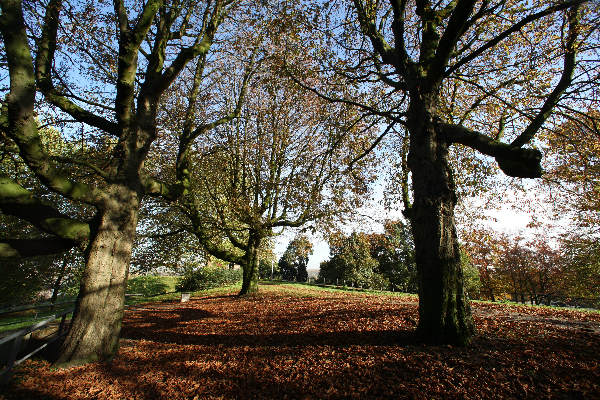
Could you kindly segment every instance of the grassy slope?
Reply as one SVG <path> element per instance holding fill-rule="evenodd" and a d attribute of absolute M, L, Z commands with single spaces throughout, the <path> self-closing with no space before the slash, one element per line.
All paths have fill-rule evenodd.
<path fill-rule="evenodd" d="M 269 290 L 269 286 L 276 285 L 281 285 L 278 291 L 284 290 L 290 294 L 296 294 L 303 297 L 313 297 L 318 296 L 318 293 L 343 293 L 359 295 L 370 294 L 368 295 L 402 297 L 418 299 L 418 295 L 414 294 L 384 291 L 343 287 L 338 287 L 330 285 L 310 285 L 302 283 L 298 283 L 274 281 L 261 281 L 260 290 Z M 485 300 L 472 300 L 473 303 L 503 305 L 518 308 L 534 308 L 554 310 L 574 310 L 580 312 L 594 313 L 599 314 L 600 310 L 579 308 L 539 305 L 526 304 L 508 301 L 498 302 L 493 302 Z"/>
<path fill-rule="evenodd" d="M 284 291 L 290 294 L 296 294 L 302 297 L 317 297 L 322 294 L 335 293 L 341 293 L 357 295 L 375 295 L 399 297 L 417 298 L 417 295 L 413 294 L 365 289 L 360 289 L 345 287 L 338 287 L 330 285 L 319 285 L 289 282 L 271 281 L 261 281 L 259 290 L 263 290 L 270 291 L 273 286 L 277 286 L 277 291 L 279 292 Z"/>
<path fill-rule="evenodd" d="M 172 300 L 181 296 L 177 293 L 171 293 L 166 295 L 154 296 L 150 295 L 159 292 L 174 292 L 177 284 L 180 278 L 176 276 L 151 276 L 147 277 L 135 277 L 130 279 L 128 286 L 128 293 L 135 293 L 144 292 L 148 295 L 141 296 L 129 297 L 126 300 L 126 304 L 130 305 L 165 300 Z M 0 316 L 0 336 L 7 332 L 25 328 L 72 307 L 70 304 L 59 305 L 53 312 L 47 307 L 28 310 Z"/>

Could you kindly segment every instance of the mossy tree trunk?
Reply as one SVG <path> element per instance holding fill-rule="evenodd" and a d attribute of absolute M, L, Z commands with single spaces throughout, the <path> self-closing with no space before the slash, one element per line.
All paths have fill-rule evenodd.
<path fill-rule="evenodd" d="M 132 21 L 123 2 L 115 1 L 118 48 L 118 69 L 115 81 L 114 114 L 110 119 L 84 109 L 63 94 L 69 90 L 55 87 L 55 52 L 57 48 L 60 13 L 63 5 L 60 0 L 49 0 L 40 35 L 34 39 L 38 49 L 31 52 L 21 0 L 1 0 L 0 26 L 10 79 L 10 93 L 0 115 L 0 127 L 18 146 L 20 155 L 42 184 L 67 200 L 96 208 L 94 221 L 76 221 L 33 197 L 31 193 L 6 177 L 0 177 L 0 209 L 30 222 L 43 231 L 56 236 L 52 249 L 67 249 L 76 245 L 86 249 L 86 264 L 72 325 L 63 345 L 59 363 L 68 365 L 112 358 L 117 350 L 124 303 L 124 296 L 132 247 L 134 242 L 140 202 L 144 195 L 164 195 L 174 201 L 181 192 L 179 185 L 164 184 L 145 174 L 143 165 L 152 144 L 156 138 L 157 114 L 160 97 L 191 59 L 208 52 L 216 31 L 226 12 L 225 6 L 234 2 L 217 1 L 207 5 L 204 12 L 205 25 L 198 27 L 196 40 L 188 47 L 181 47 L 173 62 L 165 68 L 165 55 L 170 41 L 177 40 L 178 34 L 172 31 L 186 14 L 189 18 L 193 13 L 187 6 L 171 7 L 158 13 L 163 4 L 161 0 L 147 0 Z M 110 136 L 115 143 L 107 161 L 103 158 L 96 164 L 74 159 L 63 161 L 86 168 L 95 174 L 95 179 L 82 180 L 68 173 L 68 168 L 58 168 L 54 159 L 44 150 L 35 117 L 35 98 L 38 89 L 47 101 L 79 122 L 95 128 Z M 0 240 L 0 255 L 17 256 L 25 254 L 24 242 Z M 145 40 L 153 42 L 145 56 L 148 61 L 142 74 L 139 70 L 138 55 Z M 155 22 L 155 30 L 149 30 Z"/>
<path fill-rule="evenodd" d="M 253 294 L 258 292 L 258 270 L 259 260 L 258 251 L 260 246 L 261 238 L 256 232 L 251 231 L 248 242 L 248 248 L 242 262 L 243 276 L 242 287 L 238 295 L 244 295 Z"/>
<path fill-rule="evenodd" d="M 465 296 L 454 215 L 456 201 L 455 186 L 448 158 L 448 147 L 456 143 L 467 146 L 483 154 L 494 157 L 500 169 L 508 176 L 523 178 L 539 178 L 541 174 L 541 153 L 535 149 L 524 148 L 542 127 L 573 81 L 580 38 L 579 8 L 585 1 L 568 1 L 542 5 L 499 34 L 490 33 L 476 51 L 463 43 L 471 41 L 470 32 L 481 30 L 486 34 L 486 25 L 511 9 L 500 9 L 472 0 L 463 0 L 433 4 L 427 1 L 409 2 L 405 1 L 375 2 L 363 0 L 353 0 L 354 11 L 360 25 L 361 34 L 371 42 L 377 74 L 409 107 L 382 111 L 391 121 L 404 125 L 409 134 L 409 152 L 407 164 L 412 174 L 413 195 L 412 204 L 406 189 L 402 191 L 407 216 L 410 220 L 414 238 L 419 281 L 420 307 L 419 335 L 428 342 L 467 344 L 475 331 L 468 302 Z M 441 88 L 463 70 L 485 64 L 485 57 L 510 36 L 522 34 L 522 28 L 550 15 L 565 14 L 568 27 L 567 32 L 561 31 L 563 55 L 563 69 L 555 84 L 529 122 L 510 143 L 504 143 L 496 132 L 483 133 L 475 131 L 460 123 L 452 123 L 454 104 L 443 112 L 439 109 Z M 415 39 L 411 26 L 415 21 L 419 26 L 419 36 Z M 487 73 L 491 82 L 499 79 L 493 70 Z M 515 90 L 516 81 L 511 80 L 507 83 Z M 411 24 L 406 24 L 407 14 L 411 16 Z M 525 64 L 531 60 L 518 60 Z M 506 89 L 504 82 L 499 88 Z M 500 129 L 505 125 L 501 119 Z"/>
<path fill-rule="evenodd" d="M 124 307 L 125 292 L 131 253 L 134 241 L 138 215 L 139 201 L 137 193 L 126 187 L 116 185 L 112 188 L 113 199 L 98 216 L 97 226 L 94 226 L 85 258 L 86 263 L 76 307 L 70 329 L 64 341 L 56 364 L 61 366 L 76 365 L 93 361 L 110 359 L 117 353 Z"/>

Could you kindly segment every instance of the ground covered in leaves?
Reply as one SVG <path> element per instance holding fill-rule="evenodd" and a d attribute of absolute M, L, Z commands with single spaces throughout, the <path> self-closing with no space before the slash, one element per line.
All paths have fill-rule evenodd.
<path fill-rule="evenodd" d="M 96 364 L 53 371 L 46 361 L 25 361 L 10 386 L 0 395 L 1 399 L 265 399 L 379 398 L 532 398 L 592 399 L 600 397 L 600 314 L 543 308 L 474 303 L 473 308 L 478 333 L 471 346 L 465 348 L 420 345 L 414 333 L 418 317 L 416 298 L 319 290 L 296 285 L 262 285 L 260 295 L 246 298 L 224 295 L 197 297 L 186 303 L 167 302 L 151 304 L 126 312 L 119 355 L 109 364 Z"/>

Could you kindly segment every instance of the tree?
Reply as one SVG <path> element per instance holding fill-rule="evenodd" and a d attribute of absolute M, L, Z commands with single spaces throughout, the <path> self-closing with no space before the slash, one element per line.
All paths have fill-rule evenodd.
<path fill-rule="evenodd" d="M 496 272 L 496 267 L 499 263 L 501 247 L 505 245 L 497 236 L 495 232 L 489 230 L 477 229 L 472 231 L 463 233 L 463 237 L 464 243 L 463 248 L 469 259 L 472 265 L 478 269 L 478 275 L 480 283 L 480 295 L 484 298 L 495 302 L 497 297 L 503 290 L 500 280 L 500 278 Z"/>
<path fill-rule="evenodd" d="M 308 278 L 307 268 L 309 257 L 313 251 L 313 247 L 311 242 L 306 236 L 301 234 L 292 241 L 288 247 L 292 246 L 294 250 L 296 265 L 297 265 L 296 270 L 297 269 L 296 281 L 301 282 L 306 282 Z"/>
<path fill-rule="evenodd" d="M 562 250 L 552 248 L 549 244 L 549 238 L 540 235 L 535 239 L 527 243 L 533 252 L 531 263 L 533 267 L 529 282 L 529 294 L 532 303 L 539 304 L 545 303 L 549 305 L 551 299 L 556 297 L 559 292 L 560 281 L 563 279 L 560 269 L 563 257 Z"/>
<path fill-rule="evenodd" d="M 342 22 L 343 30 L 335 30 L 322 45 L 341 43 L 323 57 L 333 61 L 327 65 L 352 81 L 374 88 L 373 102 L 354 100 L 333 89 L 320 95 L 331 100 L 357 104 L 367 113 L 385 116 L 389 124 L 403 126 L 407 133 L 408 147 L 407 166 L 412 184 L 412 201 L 404 207 L 413 232 L 419 281 L 419 336 L 426 342 L 467 344 L 475 332 L 468 302 L 464 294 L 464 281 L 454 215 L 457 200 L 454 175 L 450 163 L 450 148 L 458 145 L 462 154 L 470 150 L 493 157 L 506 175 L 523 178 L 541 177 L 541 154 L 537 149 L 523 147 L 531 142 L 558 106 L 581 107 L 580 97 L 572 94 L 590 89 L 592 82 L 578 74 L 578 51 L 595 51 L 583 43 L 592 35 L 597 35 L 597 23 L 580 9 L 586 1 L 522 2 L 464 0 L 445 2 L 391 0 L 387 2 L 354 0 L 352 9 L 331 13 L 326 4 L 319 10 L 325 24 L 336 15 L 353 15 L 349 23 Z M 597 67 L 579 64 L 582 72 L 589 68 L 596 74 Z M 551 60 L 542 54 L 554 54 Z M 560 56 L 563 66 L 556 65 Z M 309 83 L 299 82 L 308 88 Z"/>
<path fill-rule="evenodd" d="M 294 281 L 297 275 L 297 270 L 293 264 L 293 253 L 286 251 L 280 258 L 278 262 L 278 267 L 281 273 L 282 280 L 289 281 Z"/>
<path fill-rule="evenodd" d="M 545 155 L 546 174 L 544 176 L 545 189 L 549 190 L 557 207 L 557 212 L 562 217 L 568 215 L 574 220 L 578 236 L 585 232 L 592 236 L 600 233 L 600 129 L 600 112 L 594 110 L 583 113 L 577 113 L 571 112 L 567 114 L 567 121 L 552 129 L 545 131 L 541 139 L 546 150 Z"/>
<path fill-rule="evenodd" d="M 66 251 L 62 246 L 54 247 L 45 245 L 50 236 L 40 232 L 35 226 L 13 216 L 2 213 L 0 217 L 0 229 L 5 239 L 5 246 L 0 245 L 0 255 L 3 259 L 0 268 L 4 278 L 1 287 L 2 296 L 0 302 L 18 304 L 33 300 L 44 290 L 52 289 L 51 303 L 55 302 L 60 292 L 64 294 L 65 290 L 78 285 L 81 274 L 82 254 L 76 247 Z M 73 216 L 84 218 L 89 210 L 77 209 L 62 198 L 48 190 L 34 177 L 18 153 L 18 149 L 10 139 L 0 132 L 1 148 L 0 174 L 6 179 L 28 189 L 35 196 L 43 198 L 56 209 Z M 55 157 L 77 155 L 81 150 L 81 145 L 64 141 L 59 132 L 50 128 L 42 128 L 40 132 L 41 143 L 45 151 Z M 32 253 L 39 255 L 26 258 L 20 257 L 21 253 L 31 251 L 34 246 Z M 0 210 L 7 205 L 0 205 Z"/>
<path fill-rule="evenodd" d="M 394 288 L 407 293 L 417 293 L 417 279 L 413 240 L 410 231 L 410 226 L 399 219 L 398 221 L 386 221 L 384 225 L 384 234 L 371 234 L 367 235 L 370 243 L 370 252 L 372 257 L 378 261 L 379 265 L 377 271 L 390 281 L 390 283 Z"/>
<path fill-rule="evenodd" d="M 560 264 L 560 277 L 559 292 L 563 297 L 570 298 L 582 298 L 586 300 L 595 300 L 596 307 L 600 302 L 600 244 L 598 241 L 585 236 L 581 237 L 577 236 L 570 236 L 562 239 L 561 244 L 563 251 L 563 258 Z"/>
<path fill-rule="evenodd" d="M 559 250 L 552 249 L 548 244 L 549 239 L 541 236 L 534 240 L 527 241 L 518 236 L 512 238 L 501 234 L 499 250 L 495 272 L 501 280 L 507 291 L 513 295 L 513 300 L 524 302 L 528 299 L 531 303 L 539 304 L 550 301 L 558 292 L 559 282 L 563 279 L 560 269 L 562 255 Z"/>
<path fill-rule="evenodd" d="M 170 207 L 152 198 L 148 198 L 142 204 L 140 212 L 140 220 L 138 224 L 136 241 L 133 250 L 130 270 L 137 273 L 160 272 L 168 271 L 177 274 L 183 273 L 188 266 L 194 264 L 202 264 L 206 262 L 207 255 L 199 246 L 195 237 L 184 229 L 172 223 L 174 216 L 178 214 Z"/>
<path fill-rule="evenodd" d="M 281 279 L 281 270 L 278 263 L 274 260 L 269 258 L 267 259 L 261 258 L 259 262 L 259 275 L 260 279 Z"/>
<path fill-rule="evenodd" d="M 296 281 L 301 282 L 305 282 L 308 280 L 308 276 L 307 267 L 308 257 L 301 257 L 298 261 L 297 270 Z"/>
<path fill-rule="evenodd" d="M 44 242 L 57 251 L 79 245 L 85 252 L 85 269 L 73 319 L 58 360 L 58 364 L 77 364 L 95 360 L 108 360 L 116 354 L 123 312 L 125 289 L 140 203 L 144 196 L 163 194 L 175 199 L 181 192 L 181 184 L 165 185 L 148 174 L 145 161 L 157 134 L 157 116 L 161 97 L 190 61 L 208 54 L 219 26 L 236 1 L 221 0 L 200 5 L 175 0 L 166 4 L 160 0 L 151 0 L 142 5 L 126 5 L 122 0 L 114 0 L 114 10 L 88 7 L 84 4 L 70 4 L 67 11 L 60 0 L 51 0 L 45 5 L 36 3 L 25 9 L 19 0 L 3 0 L 1 4 L 0 26 L 10 81 L 10 91 L 2 106 L 1 131 L 15 143 L 24 162 L 44 186 L 73 203 L 92 208 L 94 213 L 90 220 L 78 220 L 39 200 L 30 191 L 4 176 L 0 186 L 0 202 L 3 212 L 24 219 L 53 237 Z M 96 150 L 93 157 L 53 158 L 43 148 L 34 109 L 38 89 L 51 109 L 56 111 L 59 126 L 74 120 L 81 126 L 82 138 L 91 141 Z M 4 245 L 13 246 L 18 254 L 30 253 L 43 246 L 25 248 L 16 241 L 4 241 Z M 81 165 L 94 180 L 73 173 L 72 165 Z M 33 58 L 29 43 L 37 44 Z M 28 32 L 27 26 L 40 27 Z M 76 84 L 84 81 L 84 88 Z"/>
<path fill-rule="evenodd" d="M 25 258 L 4 258 L 0 266 L 0 273 L 3 277 L 0 287 L 0 303 L 4 305 L 19 305 L 40 299 L 40 294 L 45 293 L 50 289 L 51 293 L 49 300 L 45 295 L 43 299 L 55 303 L 60 295 L 73 296 L 72 289 L 78 287 L 83 263 L 82 256 L 78 249 L 73 249 L 64 254 L 42 255 Z"/>
<path fill-rule="evenodd" d="M 312 244 L 305 234 L 299 234 L 289 243 L 284 253 L 279 260 L 278 265 L 281 272 L 282 279 L 290 281 L 306 282 L 308 278 L 307 267 L 309 256 L 312 254 L 313 248 Z"/>
<path fill-rule="evenodd" d="M 519 301 L 525 303 L 527 289 L 530 271 L 530 266 L 529 261 L 532 255 L 530 250 L 518 243 L 523 239 L 516 237 L 511 242 L 507 242 L 503 249 L 499 258 L 500 263 L 498 267 L 499 269 L 498 273 L 504 277 L 504 281 L 509 292 L 513 297 L 513 301 Z"/>
<path fill-rule="evenodd" d="M 345 168 L 346 161 L 357 154 L 356 143 L 371 138 L 373 128 L 348 106 L 332 104 L 280 77 L 280 68 L 273 60 L 271 52 L 280 50 L 275 40 L 267 38 L 250 49 L 242 45 L 242 55 L 249 60 L 249 67 L 240 75 L 238 84 L 245 96 L 243 104 L 239 99 L 235 107 L 240 117 L 219 126 L 198 121 L 194 89 L 189 94 L 189 105 L 183 122 L 184 132 L 181 143 L 194 141 L 201 136 L 203 142 L 194 142 L 194 150 L 178 151 L 175 176 L 188 187 L 177 203 L 182 212 L 180 225 L 196 236 L 205 251 L 219 258 L 241 265 L 244 275 L 240 296 L 258 291 L 259 251 L 262 243 L 286 227 L 300 227 L 309 223 L 324 224 L 354 209 L 364 200 L 371 177 L 369 158 L 358 160 L 353 169 Z M 196 76 L 201 76 L 201 68 Z"/>
<path fill-rule="evenodd" d="M 53 229 L 60 229 L 50 218 L 42 219 L 37 213 L 50 212 L 50 216 L 68 216 L 83 221 L 92 215 L 89 207 L 76 207 L 66 199 L 48 189 L 36 178 L 19 153 L 19 147 L 0 129 L 1 156 L 0 167 L 0 188 L 4 189 L 0 197 L 0 222 L 4 225 L 3 236 L 0 240 L 0 258 L 23 258 L 23 256 L 48 256 L 52 258 L 57 254 L 67 251 L 75 245 L 74 241 L 58 237 L 52 234 Z M 79 143 L 70 142 L 61 137 L 60 132 L 50 127 L 44 127 L 39 130 L 40 147 L 51 158 L 79 157 L 84 151 L 91 152 Z M 86 174 L 80 167 L 74 166 L 72 170 L 75 174 Z M 63 224 L 70 224 L 69 220 L 58 220 Z M 45 199 L 35 206 L 36 199 Z"/>
<path fill-rule="evenodd" d="M 469 256 L 465 250 L 461 248 L 461 268 L 463 269 L 465 286 L 465 291 L 470 299 L 479 299 L 480 297 L 481 282 L 480 281 L 478 268 L 473 264 Z"/>
<path fill-rule="evenodd" d="M 319 278 L 330 282 L 339 281 L 348 285 L 379 289 L 383 286 L 389 286 L 389 281 L 377 272 L 379 266 L 377 260 L 371 256 L 369 239 L 367 235 L 363 233 L 352 232 L 348 237 L 341 234 L 335 235 L 330 245 L 332 257 L 330 260 L 321 263 Z"/>
<path fill-rule="evenodd" d="M 262 279 L 275 279 L 280 277 L 280 272 L 277 261 L 276 256 L 274 252 L 274 244 L 272 240 L 265 240 L 262 244 L 259 250 L 259 277 Z"/>
<path fill-rule="evenodd" d="M 567 276 L 563 270 L 565 261 L 562 248 L 555 249 L 549 246 L 550 239 L 541 234 L 533 240 L 526 240 L 519 236 L 511 237 L 505 234 L 487 230 L 478 230 L 468 235 L 470 239 L 465 247 L 466 254 L 470 260 L 478 269 L 481 279 L 482 293 L 485 297 L 494 301 L 499 294 L 510 293 L 514 301 L 524 302 L 528 300 L 536 304 L 547 303 L 558 296 Z"/>
<path fill-rule="evenodd" d="M 562 219 L 568 218 L 573 222 L 570 231 L 560 240 L 560 263 L 554 263 L 553 271 L 559 268 L 560 284 L 551 288 L 564 298 L 583 298 L 587 300 L 600 297 L 596 289 L 599 275 L 598 252 L 598 235 L 600 227 L 600 132 L 598 128 L 600 121 L 600 114 L 597 106 L 583 112 L 572 110 L 565 112 L 565 122 L 545 132 L 541 139 L 545 150 L 545 171 L 543 188 L 549 192 L 557 216 Z M 551 264 L 556 257 L 549 257 Z"/>

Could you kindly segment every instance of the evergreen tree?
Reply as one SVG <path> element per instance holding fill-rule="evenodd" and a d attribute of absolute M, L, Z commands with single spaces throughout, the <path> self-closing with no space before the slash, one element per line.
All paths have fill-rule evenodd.
<path fill-rule="evenodd" d="M 308 279 L 307 266 L 309 257 L 312 252 L 312 244 L 305 235 L 300 235 L 291 241 L 286 250 L 280 259 L 278 265 L 281 273 L 282 279 L 292 281 L 304 282 Z"/>
<path fill-rule="evenodd" d="M 308 257 L 299 257 L 297 261 L 297 271 L 296 280 L 299 282 L 306 282 L 308 278 L 307 265 L 308 261 Z"/>
<path fill-rule="evenodd" d="M 291 258 L 292 258 L 291 254 L 288 250 L 289 246 L 288 247 L 280 259 L 278 265 L 281 275 L 282 279 L 288 281 L 295 280 L 297 272 L 294 267 L 294 265 Z"/>

